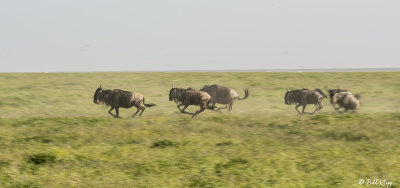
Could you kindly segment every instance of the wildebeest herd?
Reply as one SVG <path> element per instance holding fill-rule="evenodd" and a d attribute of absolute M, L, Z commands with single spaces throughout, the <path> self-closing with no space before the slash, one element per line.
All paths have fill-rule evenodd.
<path fill-rule="evenodd" d="M 232 110 L 233 102 L 236 100 L 243 100 L 249 97 L 249 89 L 244 89 L 245 96 L 242 99 L 235 90 L 230 88 L 213 84 L 215 85 L 207 85 L 199 90 L 192 88 L 177 88 L 172 86 L 169 93 L 169 101 L 174 101 L 177 105 L 178 110 L 185 114 L 189 114 L 193 117 L 207 109 L 214 111 L 218 111 L 227 107 L 229 112 Z M 117 118 L 120 118 L 119 113 L 119 108 L 127 108 L 136 107 L 137 111 L 131 116 L 134 117 L 140 112 L 139 117 L 143 114 L 145 107 L 149 107 L 156 106 L 156 104 L 146 104 L 144 96 L 139 93 L 131 91 L 126 91 L 119 89 L 109 90 L 111 89 L 102 89 L 101 84 L 95 92 L 93 102 L 97 104 L 103 103 L 104 104 L 111 107 L 108 113 Z M 321 89 L 317 88 L 313 90 L 303 89 L 287 90 L 284 97 L 285 104 L 289 105 L 293 104 L 295 105 L 295 109 L 300 115 L 305 114 L 313 114 L 323 108 L 322 100 L 327 97 Z M 325 88 L 329 94 L 330 102 L 333 105 L 334 109 L 340 113 L 346 112 L 350 110 L 354 112 L 360 107 L 360 95 L 358 94 L 353 95 L 350 91 L 341 89 L 329 89 Z M 194 113 L 191 113 L 184 110 L 190 105 L 196 105 L 201 108 Z M 314 104 L 316 108 L 313 112 L 305 112 L 306 104 Z M 225 105 L 225 107 L 220 108 L 216 107 L 216 103 Z M 302 111 L 297 110 L 302 105 Z M 111 111 L 115 110 L 115 116 Z M 344 107 L 344 111 L 339 110 Z"/>

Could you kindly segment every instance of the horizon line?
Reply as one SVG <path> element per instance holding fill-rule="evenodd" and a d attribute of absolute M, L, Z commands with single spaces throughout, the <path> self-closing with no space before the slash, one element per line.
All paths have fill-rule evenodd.
<path fill-rule="evenodd" d="M 30 71 L 23 72 L 25 71 L 19 72 L 0 72 L 1 74 L 6 73 L 107 73 L 116 73 L 131 72 L 144 73 L 149 72 L 147 73 L 154 72 L 182 72 L 400 72 L 400 67 L 398 68 L 327 68 L 305 69 L 301 68 L 295 69 L 216 69 L 204 70 L 206 69 L 194 70 L 190 69 L 184 70 L 150 70 L 128 71 L 35 71 L 29 72 Z"/>

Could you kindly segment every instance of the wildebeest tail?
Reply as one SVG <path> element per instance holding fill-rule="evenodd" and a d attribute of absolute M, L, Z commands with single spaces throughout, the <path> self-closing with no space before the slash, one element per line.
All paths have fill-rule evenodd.
<path fill-rule="evenodd" d="M 243 98 L 238 97 L 238 100 L 243 100 L 247 98 L 248 98 L 249 94 L 249 90 L 248 89 L 244 89 L 245 95 Z"/>
<path fill-rule="evenodd" d="M 145 104 L 145 98 L 143 98 L 143 103 L 145 107 L 149 107 L 156 106 L 156 104 L 151 104 L 153 103 L 147 104 Z"/>
<path fill-rule="evenodd" d="M 327 98 L 327 96 L 321 89 L 317 88 L 314 90 L 318 92 L 325 98 Z"/>

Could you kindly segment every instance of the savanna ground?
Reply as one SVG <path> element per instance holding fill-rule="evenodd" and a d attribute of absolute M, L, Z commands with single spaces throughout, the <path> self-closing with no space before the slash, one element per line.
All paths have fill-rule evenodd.
<path fill-rule="evenodd" d="M 393 182 L 392 187 L 399 187 L 400 181 L 400 72 L 316 73 L 261 73 L 94 73 L 0 74 L 0 187 L 325 187 L 359 187 L 359 179 L 384 179 Z M 204 85 L 215 83 L 237 89 L 240 96 L 244 95 L 242 88 L 250 88 L 250 98 L 234 103 L 232 112 L 217 113 L 207 110 L 193 119 L 188 115 L 180 113 L 173 102 L 167 101 L 170 86 L 200 88 Z M 332 88 L 339 86 L 361 94 L 361 109 L 355 114 L 337 114 L 327 100 L 323 101 L 324 108 L 315 115 L 298 115 L 293 106 L 285 105 L 283 98 L 286 88 L 324 88 L 325 84 Z M 114 119 L 107 113 L 108 108 L 93 104 L 93 93 L 100 84 L 105 88 L 117 88 L 144 93 L 147 103 L 157 103 L 157 107 L 147 108 L 141 118 L 130 118 L 136 109 L 121 109 L 120 114 L 124 119 Z M 309 105 L 308 111 L 314 110 L 314 105 Z M 195 111 L 199 107 L 190 107 L 189 111 Z"/>

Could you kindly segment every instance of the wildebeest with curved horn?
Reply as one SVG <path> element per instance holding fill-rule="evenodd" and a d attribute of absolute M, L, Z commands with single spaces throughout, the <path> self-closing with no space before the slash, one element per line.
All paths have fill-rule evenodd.
<path fill-rule="evenodd" d="M 233 89 L 227 87 L 221 86 L 215 84 L 213 85 L 207 85 L 203 87 L 200 91 L 207 92 L 211 97 L 211 103 L 214 108 L 216 103 L 223 104 L 225 104 L 225 108 L 228 108 L 228 111 L 231 111 L 232 109 L 233 102 L 236 100 L 243 100 L 249 97 L 249 93 L 248 89 L 244 89 L 245 95 L 243 98 L 239 97 L 238 93 Z M 218 110 L 223 109 L 223 108 L 218 108 Z"/>
<path fill-rule="evenodd" d="M 193 117 L 202 112 L 206 109 L 213 109 L 213 107 L 210 107 L 209 104 L 211 100 L 211 96 L 208 93 L 196 90 L 197 89 L 189 88 L 186 89 L 182 88 L 175 88 L 173 85 L 172 87 L 169 94 L 169 101 L 174 101 L 177 105 L 178 103 L 177 107 L 182 113 L 191 114 L 192 116 Z M 196 111 L 193 115 L 193 113 L 186 112 L 185 109 L 190 105 L 196 105 L 200 106 L 200 110 Z M 183 109 L 179 108 L 184 105 Z"/>
<path fill-rule="evenodd" d="M 297 112 L 301 115 L 305 113 L 309 114 L 313 114 L 317 111 L 321 110 L 323 108 L 322 103 L 321 103 L 323 99 L 327 97 L 322 91 L 321 89 L 317 88 L 315 90 L 303 89 L 289 90 L 288 88 L 285 97 L 285 104 L 289 105 L 291 104 L 295 104 L 296 106 L 295 108 Z M 316 110 L 312 113 L 304 112 L 307 104 L 313 104 L 316 106 Z M 301 113 L 298 109 L 299 106 L 303 106 L 302 112 Z"/>
<path fill-rule="evenodd" d="M 349 110 L 353 110 L 354 113 L 359 107 L 360 105 L 360 94 L 356 94 L 354 95 L 350 92 L 348 90 L 338 89 L 327 89 L 327 87 L 324 88 L 328 91 L 328 92 L 330 96 L 330 100 L 332 105 L 333 105 L 334 109 L 340 113 L 342 113 L 343 112 L 339 111 L 340 108 L 344 108 L 344 112 L 346 112 Z M 338 107 L 335 106 L 335 104 L 338 104 Z"/>
<path fill-rule="evenodd" d="M 134 106 L 138 109 L 137 110 L 132 116 L 132 117 L 136 116 L 141 110 L 139 116 L 141 116 L 145 109 L 145 107 L 149 107 L 156 106 L 156 104 L 145 104 L 145 99 L 142 94 L 130 91 L 125 91 L 120 89 L 116 89 L 112 90 L 108 89 L 104 90 L 100 85 L 95 92 L 93 102 L 97 104 L 103 103 L 107 106 L 111 106 L 111 109 L 107 112 L 110 114 L 114 117 L 119 118 L 119 108 L 130 108 Z M 115 115 L 110 112 L 114 109 L 115 109 L 116 115 Z M 140 105 L 143 103 L 144 106 Z"/>

